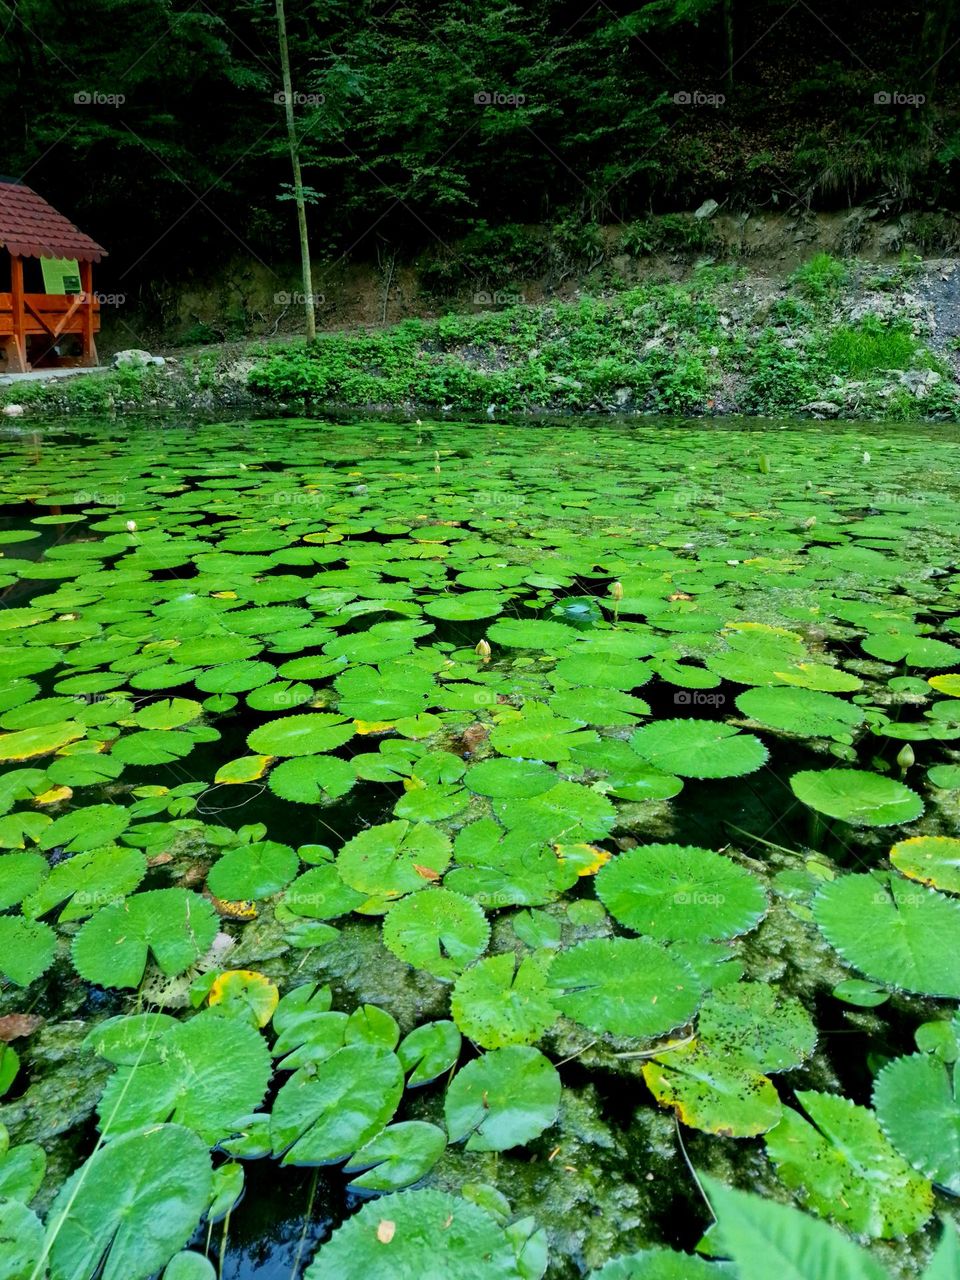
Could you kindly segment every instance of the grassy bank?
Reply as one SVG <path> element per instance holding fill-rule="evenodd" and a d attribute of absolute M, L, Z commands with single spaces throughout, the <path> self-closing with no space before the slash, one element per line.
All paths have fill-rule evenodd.
<path fill-rule="evenodd" d="M 310 351 L 301 345 L 275 351 L 252 370 L 248 383 L 257 393 L 295 403 L 425 408 L 477 413 L 495 405 L 495 412 L 582 411 L 844 415 L 882 418 L 955 417 L 960 396 L 950 354 L 932 346 L 930 308 L 920 300 L 926 273 L 912 260 L 887 268 L 852 266 L 822 254 L 782 282 L 750 277 L 731 267 L 701 267 L 684 283 L 654 284 L 573 302 L 534 307 L 518 305 L 471 314 L 451 314 L 434 321 L 410 320 L 377 332 L 324 334 Z"/>
<path fill-rule="evenodd" d="M 885 419 L 956 419 L 960 414 L 957 339 L 960 293 L 954 287 L 955 259 L 922 264 L 916 257 L 881 266 L 818 255 L 784 279 L 748 273 L 740 267 L 707 265 L 694 269 L 685 281 L 585 290 L 572 300 L 532 305 L 484 306 L 431 319 L 411 318 L 389 327 L 323 333 L 309 350 L 301 341 L 237 343 L 177 354 L 161 368 L 123 369 L 81 379 L 0 388 L 0 403 L 18 402 L 37 414 L 108 413 L 155 409 L 200 412 L 288 408 L 300 411 L 343 408 L 470 415 L 575 412 L 783 415 Z"/>

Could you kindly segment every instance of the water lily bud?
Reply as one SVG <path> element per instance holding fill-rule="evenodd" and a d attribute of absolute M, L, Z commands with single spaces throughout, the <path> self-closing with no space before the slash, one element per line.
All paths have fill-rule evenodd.
<path fill-rule="evenodd" d="M 491 646 L 486 639 L 481 639 L 475 647 L 475 653 L 485 662 L 489 662 L 492 652 Z"/>
<path fill-rule="evenodd" d="M 137 525 L 136 521 L 131 519 L 126 522 L 126 528 L 128 532 L 132 533 L 137 530 Z"/>
<path fill-rule="evenodd" d="M 864 451 L 862 456 L 862 460 L 864 464 L 869 464 L 871 461 L 871 457 L 870 452 Z"/>
<path fill-rule="evenodd" d="M 913 749 L 909 743 L 906 743 L 901 749 L 896 758 L 897 763 L 904 774 L 915 762 L 915 754 Z"/>
<path fill-rule="evenodd" d="M 817 523 L 817 516 L 811 516 L 802 522 L 802 527 L 806 529 L 812 529 Z"/>
<path fill-rule="evenodd" d="M 441 468 L 439 463 L 436 463 L 433 469 L 436 475 L 441 475 Z"/>
<path fill-rule="evenodd" d="M 415 422 L 415 423 L 418 427 L 422 426 L 422 422 L 418 417 Z"/>
<path fill-rule="evenodd" d="M 619 580 L 612 582 L 609 589 L 610 595 L 614 600 L 619 601 L 624 598 L 624 589 L 622 584 Z"/>

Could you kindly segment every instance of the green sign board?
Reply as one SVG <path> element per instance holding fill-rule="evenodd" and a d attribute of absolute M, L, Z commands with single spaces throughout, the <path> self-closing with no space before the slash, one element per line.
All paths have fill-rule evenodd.
<path fill-rule="evenodd" d="M 41 265 L 45 292 L 49 294 L 76 294 L 81 292 L 81 284 L 78 264 L 77 260 L 47 258 L 43 257 L 41 261 Z"/>

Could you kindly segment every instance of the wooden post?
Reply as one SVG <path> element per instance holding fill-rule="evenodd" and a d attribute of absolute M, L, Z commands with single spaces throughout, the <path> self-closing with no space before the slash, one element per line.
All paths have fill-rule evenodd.
<path fill-rule="evenodd" d="M 92 262 L 82 260 L 79 265 L 83 301 L 81 310 L 82 326 L 82 347 L 81 362 L 86 367 L 97 366 L 98 358 L 94 336 L 94 314 L 95 300 L 92 281 Z"/>
<path fill-rule="evenodd" d="M 23 259 L 19 256 L 11 254 L 11 292 L 13 339 L 8 348 L 8 371 L 24 373 L 29 370 L 26 352 L 23 274 Z"/>

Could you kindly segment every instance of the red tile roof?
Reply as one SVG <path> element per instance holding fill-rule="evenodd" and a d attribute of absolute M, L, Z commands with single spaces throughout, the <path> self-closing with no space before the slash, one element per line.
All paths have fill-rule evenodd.
<path fill-rule="evenodd" d="M 13 256 L 66 258 L 98 262 L 106 252 L 100 245 L 80 231 L 30 188 L 20 183 L 0 182 L 0 242 Z"/>

